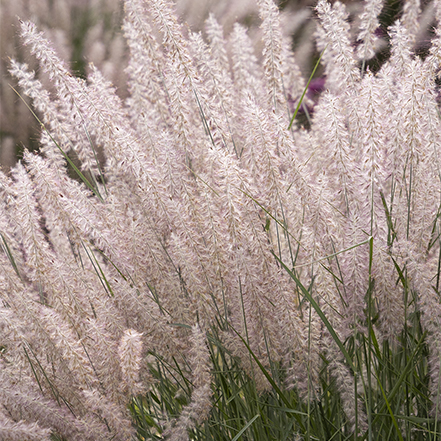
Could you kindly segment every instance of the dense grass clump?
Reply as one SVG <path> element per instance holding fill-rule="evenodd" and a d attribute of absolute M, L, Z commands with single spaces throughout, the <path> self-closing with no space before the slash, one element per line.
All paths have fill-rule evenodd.
<path fill-rule="evenodd" d="M 438 77 L 441 59 L 441 5 L 438 0 L 429 5 L 435 27 L 425 56 L 414 54 L 425 24 L 417 1 L 405 2 L 400 18 L 382 34 L 379 19 L 383 1 L 366 0 L 363 13 L 350 26 L 345 5 L 319 0 L 316 6 L 316 40 L 321 69 L 320 92 L 313 98 L 308 92 L 315 69 L 308 82 L 302 77 L 276 5 L 270 0 L 257 0 L 261 28 L 250 30 L 237 23 L 227 37 L 213 14 L 208 18 L 204 34 L 192 32 L 180 24 L 169 0 L 126 0 L 124 28 L 130 54 L 127 72 L 129 96 L 124 103 L 99 70 L 91 65 L 87 79 L 75 78 L 34 23 L 20 20 L 22 40 L 53 84 L 55 92 L 48 92 L 26 65 L 12 60 L 10 70 L 18 82 L 17 92 L 29 96 L 41 130 L 39 154 L 24 152 L 23 160 L 0 178 L 1 239 L 0 268 L 1 383 L 0 438 L 18 440 L 295 440 L 437 440 L 441 434 L 441 327 L 440 268 L 441 126 Z M 387 44 L 391 55 L 371 72 L 368 63 Z M 299 111 L 307 124 L 297 122 Z"/>

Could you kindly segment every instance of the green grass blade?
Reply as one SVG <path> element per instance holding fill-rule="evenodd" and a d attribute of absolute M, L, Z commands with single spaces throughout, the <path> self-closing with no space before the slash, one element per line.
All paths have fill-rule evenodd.
<path fill-rule="evenodd" d="M 233 441 L 237 441 L 242 435 L 253 423 L 256 419 L 260 417 L 260 416 L 261 415 L 257 414 L 243 427 L 240 431 L 232 440 Z"/>
<path fill-rule="evenodd" d="M 308 89 L 314 75 L 320 63 L 322 57 L 326 49 L 326 46 L 321 53 L 317 62 L 310 76 L 302 95 L 294 113 L 291 119 L 290 123 L 288 127 L 288 130 L 290 130 L 296 117 L 302 103 L 305 95 Z"/>
<path fill-rule="evenodd" d="M 388 410 L 394 426 L 397 432 L 398 438 L 399 436 L 400 441 L 404 441 L 400 430 L 398 426 L 398 424 L 392 410 L 386 395 L 383 387 L 380 381 L 376 381 L 379 386 L 382 394 L 385 401 L 385 405 L 386 405 Z"/>
<path fill-rule="evenodd" d="M 312 305 L 323 322 L 344 356 L 349 366 L 354 373 L 357 371 L 350 356 L 343 344 L 337 335 L 335 331 L 318 304 L 308 291 L 290 269 L 273 253 L 274 256 L 288 273 L 294 281 L 305 297 Z"/>
<path fill-rule="evenodd" d="M 6 240 L 3 234 L 4 233 L 0 233 L 1 239 L 2 237 L 3 244 L 1 245 L 7 256 L 12 266 L 18 277 L 22 280 L 22 278 L 19 272 L 14 258 Z"/>
<path fill-rule="evenodd" d="M 279 387 L 268 372 L 254 353 L 251 348 L 242 336 L 230 325 L 230 327 L 236 334 L 244 344 L 252 357 L 265 376 L 280 398 L 285 404 L 287 408 L 292 409 L 292 404 L 286 397 Z M 297 414 L 294 414 L 299 424 L 301 425 L 302 429 L 305 429 L 301 419 L 297 417 Z"/>
<path fill-rule="evenodd" d="M 95 255 L 90 247 L 89 248 L 89 252 L 85 245 L 83 241 L 81 241 L 83 247 L 94 269 L 101 284 L 108 295 L 110 297 L 114 297 L 114 294 L 110 284 L 107 279 Z"/>

